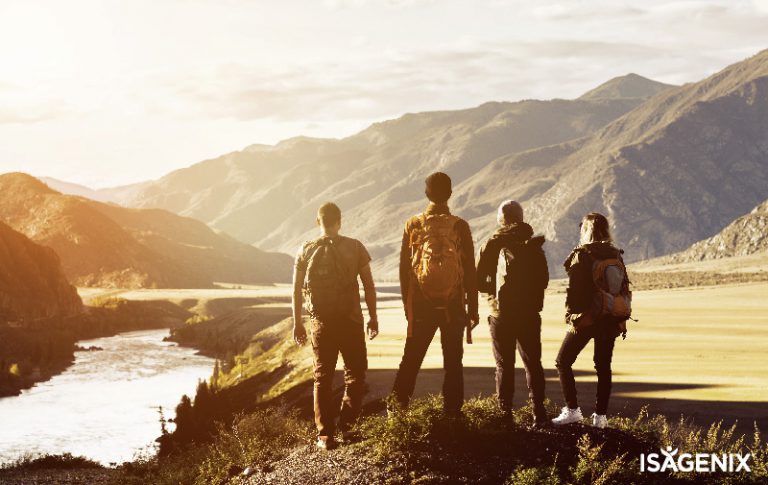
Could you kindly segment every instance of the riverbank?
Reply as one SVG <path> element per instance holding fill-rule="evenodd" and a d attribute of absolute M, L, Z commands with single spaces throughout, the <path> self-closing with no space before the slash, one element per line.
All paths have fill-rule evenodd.
<path fill-rule="evenodd" d="M 22 326 L 0 325 L 0 397 L 17 396 L 20 392 L 63 372 L 74 362 L 77 341 L 101 337 L 106 337 L 129 331 L 164 328 L 174 328 L 182 325 L 195 314 L 180 306 L 163 300 L 143 301 L 134 301 L 112 296 L 84 298 L 84 309 L 81 314 L 64 318 L 51 318 L 27 322 Z"/>

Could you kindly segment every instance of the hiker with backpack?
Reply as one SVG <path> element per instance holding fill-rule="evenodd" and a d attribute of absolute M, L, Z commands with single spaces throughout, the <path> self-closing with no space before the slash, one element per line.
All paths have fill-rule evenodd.
<path fill-rule="evenodd" d="M 367 368 L 366 332 L 359 294 L 358 275 L 362 282 L 370 320 L 366 324 L 368 337 L 373 340 L 378 333 L 375 287 L 369 263 L 371 259 L 365 247 L 360 241 L 340 235 L 341 211 L 334 203 L 325 203 L 318 209 L 317 220 L 322 232 L 319 238 L 304 243 L 296 256 L 293 283 L 293 339 L 300 346 L 307 342 L 307 333 L 302 318 L 302 309 L 305 293 L 310 317 L 314 372 L 314 412 L 318 435 L 317 447 L 330 450 L 336 443 L 334 437 L 337 412 L 333 408 L 332 383 L 339 353 L 343 357 L 345 388 L 340 410 L 338 427 L 345 442 L 350 440 L 352 428 L 360 414 L 365 388 L 365 375 Z"/>
<path fill-rule="evenodd" d="M 507 200 L 499 206 L 497 216 L 499 227 L 481 249 L 477 270 L 479 291 L 487 294 L 491 313 L 488 318 L 496 367 L 496 393 L 501 407 L 509 416 L 512 412 L 515 380 L 515 351 L 519 351 L 525 370 L 528 389 L 533 408 L 534 427 L 540 427 L 549 423 L 544 405 L 545 378 L 541 360 L 541 321 L 540 312 L 543 308 L 544 292 L 550 280 L 545 252 L 542 247 L 545 241 L 544 236 L 534 236 L 532 227 L 523 221 L 523 207 L 515 201 Z"/>
<path fill-rule="evenodd" d="M 452 193 L 451 180 L 445 173 L 437 172 L 426 178 L 425 194 L 430 201 L 424 213 L 411 217 L 405 224 L 400 253 L 400 285 L 408 327 L 403 356 L 393 385 L 393 396 L 401 406 L 406 407 L 414 391 L 417 376 L 432 339 L 439 327 L 443 355 L 444 371 L 443 394 L 445 415 L 451 418 L 459 417 L 463 401 L 463 338 L 466 330 L 468 342 L 471 343 L 471 330 L 479 322 L 474 246 L 469 225 L 465 220 L 451 214 L 447 203 Z"/>
<path fill-rule="evenodd" d="M 572 364 L 590 340 L 594 340 L 594 363 L 598 378 L 595 411 L 592 417 L 592 425 L 601 429 L 607 426 L 607 410 L 612 384 L 611 362 L 616 338 L 620 335 L 626 336 L 626 320 L 631 317 L 631 295 L 627 273 L 622 257 L 623 251 L 613 246 L 608 220 L 601 214 L 594 212 L 584 216 L 580 225 L 580 245 L 573 250 L 564 263 L 569 280 L 566 297 L 566 322 L 569 326 L 556 359 L 556 363 L 566 403 L 560 415 L 551 421 L 556 425 L 580 422 L 583 417 L 578 403 Z"/>

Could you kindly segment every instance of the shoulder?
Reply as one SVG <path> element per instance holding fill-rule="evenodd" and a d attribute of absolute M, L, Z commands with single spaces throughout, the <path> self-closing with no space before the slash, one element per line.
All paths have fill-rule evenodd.
<path fill-rule="evenodd" d="M 412 216 L 406 220 L 404 228 L 406 232 L 409 232 L 416 227 L 421 226 L 422 222 L 423 214 L 417 214 Z"/>
<path fill-rule="evenodd" d="M 583 246 L 579 246 L 574 248 L 565 260 L 564 266 L 567 273 L 572 267 L 579 265 L 583 263 L 589 258 L 589 254 L 587 250 Z"/>

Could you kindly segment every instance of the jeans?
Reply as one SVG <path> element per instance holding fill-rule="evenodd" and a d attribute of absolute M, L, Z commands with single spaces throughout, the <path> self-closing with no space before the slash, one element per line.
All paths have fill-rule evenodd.
<path fill-rule="evenodd" d="M 365 376 L 367 369 L 367 352 L 363 325 L 343 319 L 336 321 L 323 322 L 312 318 L 312 328 L 311 339 L 314 357 L 314 412 L 318 435 L 322 439 L 330 439 L 334 436 L 336 412 L 333 408 L 333 378 L 339 354 L 341 354 L 344 362 L 344 378 L 345 388 L 339 415 L 339 428 L 343 431 L 348 431 L 359 417 L 365 392 Z"/>
<path fill-rule="evenodd" d="M 460 412 L 463 402 L 464 387 L 463 378 L 463 338 L 468 319 L 458 304 L 449 309 L 436 309 L 426 302 L 414 305 L 412 328 L 412 335 L 406 338 L 404 353 L 394 382 L 393 391 L 394 396 L 402 406 L 406 407 L 414 391 L 417 376 L 428 348 L 438 328 L 440 329 L 440 338 L 443 352 L 444 374 L 443 388 L 444 408 L 447 414 L 455 414 Z"/>
<path fill-rule="evenodd" d="M 493 351 L 496 364 L 496 392 L 502 408 L 508 411 L 512 411 L 515 386 L 515 369 L 516 349 L 522 360 L 526 374 L 527 385 L 534 409 L 534 413 L 537 419 L 543 419 L 547 417 L 544 408 L 545 377 L 541 361 L 541 319 L 538 312 L 501 313 L 498 317 L 493 315 L 489 316 L 490 331 L 492 339 Z"/>
<path fill-rule="evenodd" d="M 556 363 L 563 392 L 568 408 L 573 409 L 578 408 L 577 394 L 572 366 L 579 354 L 590 340 L 594 339 L 594 352 L 593 359 L 598 378 L 596 398 L 595 413 L 599 415 L 606 415 L 612 386 L 612 375 L 611 364 L 616 336 L 614 332 L 608 329 L 600 321 L 575 333 L 567 332 L 557 356 Z"/>

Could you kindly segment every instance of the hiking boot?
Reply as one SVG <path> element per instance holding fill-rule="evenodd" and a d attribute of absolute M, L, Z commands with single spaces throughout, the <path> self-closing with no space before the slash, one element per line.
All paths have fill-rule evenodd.
<path fill-rule="evenodd" d="M 562 425 L 580 422 L 583 418 L 582 412 L 580 408 L 571 409 L 566 406 L 562 408 L 561 414 L 556 418 L 552 419 L 552 424 L 557 425 Z"/>
<path fill-rule="evenodd" d="M 603 429 L 607 427 L 607 416 L 605 415 L 599 415 L 595 413 L 593 413 L 591 417 L 592 417 L 592 426 L 601 429 Z"/>
<path fill-rule="evenodd" d="M 341 434 L 341 442 L 344 444 L 350 444 L 355 442 L 359 440 L 358 436 L 355 432 L 351 431 L 343 431 Z"/>
<path fill-rule="evenodd" d="M 537 428 L 541 428 L 549 426 L 551 423 L 547 416 L 547 412 L 543 406 L 536 406 L 534 412 L 534 419 L 532 427 Z"/>
<path fill-rule="evenodd" d="M 316 445 L 319 450 L 327 451 L 336 448 L 336 442 L 331 438 L 320 437 L 317 441 Z"/>

